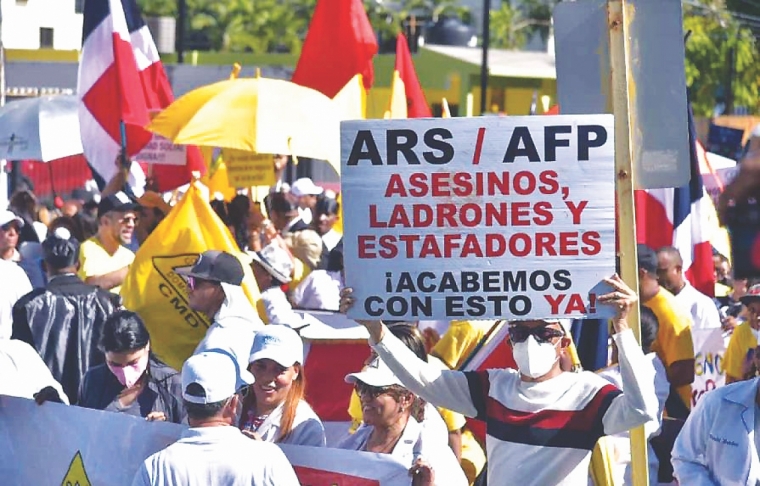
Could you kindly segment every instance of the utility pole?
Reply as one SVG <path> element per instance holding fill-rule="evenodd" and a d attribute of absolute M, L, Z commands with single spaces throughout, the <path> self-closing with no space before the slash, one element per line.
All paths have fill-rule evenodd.
<path fill-rule="evenodd" d="M 187 12 L 186 0 L 178 0 L 178 6 L 177 10 L 178 12 L 176 30 L 176 39 L 177 61 L 178 64 L 184 64 L 185 36 L 185 27 Z"/>
<path fill-rule="evenodd" d="M 488 54 L 490 39 L 490 20 L 491 0 L 483 0 L 482 38 L 482 60 L 480 78 L 481 98 L 480 103 L 481 111 L 481 115 L 486 113 L 488 82 L 488 74 L 489 70 L 488 65 Z"/>

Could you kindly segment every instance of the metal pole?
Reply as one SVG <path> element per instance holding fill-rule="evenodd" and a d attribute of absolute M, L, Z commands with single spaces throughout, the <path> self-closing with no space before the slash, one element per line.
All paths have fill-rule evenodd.
<path fill-rule="evenodd" d="M 177 64 L 181 64 L 184 63 L 185 37 L 185 27 L 187 12 L 186 0 L 178 0 L 178 13 L 176 31 Z"/>
<path fill-rule="evenodd" d="M 482 38 L 482 60 L 480 78 L 481 99 L 480 102 L 481 115 L 486 113 L 488 81 L 488 54 L 490 39 L 490 20 L 491 0 L 483 0 Z"/>

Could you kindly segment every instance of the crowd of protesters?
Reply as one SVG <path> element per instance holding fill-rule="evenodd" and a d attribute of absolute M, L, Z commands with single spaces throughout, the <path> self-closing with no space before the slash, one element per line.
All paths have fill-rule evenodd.
<path fill-rule="evenodd" d="M 43 208 L 30 190 L 16 192 L 0 217 L 0 393 L 68 404 L 190 426 L 178 442 L 147 459 L 133 484 L 299 484 L 278 443 L 389 454 L 407 466 L 414 485 L 521 484 L 585 484 L 593 479 L 592 452 L 605 435 L 627 442 L 628 430 L 643 425 L 650 444 L 649 483 L 712 484 L 754 484 L 760 477 L 757 459 L 758 402 L 757 378 L 760 368 L 760 284 L 733 278 L 728 258 L 715 254 L 715 273 L 720 299 L 701 294 L 687 280 L 678 249 L 638 247 L 639 287 L 636 292 L 615 275 L 606 280 L 613 290 L 598 301 L 615 307 L 608 368 L 583 371 L 576 360 L 568 321 L 553 319 L 509 322 L 508 343 L 518 368 L 471 372 L 457 370 L 494 324 L 493 320 L 444 323 L 366 321 L 370 346 L 365 366 L 344 377 L 356 391 L 347 407 L 354 421 L 341 440 L 328 444 L 323 423 L 308 403 L 301 310 L 347 311 L 353 303 L 351 289 L 345 289 L 342 239 L 335 227 L 341 209 L 336 195 L 305 178 L 277 184 L 260 203 L 241 193 L 227 203 L 217 199 L 210 203 L 247 256 L 262 297 L 254 308 L 242 291 L 243 263 L 231 254 L 209 249 L 185 272 L 190 308 L 207 316 L 212 325 L 180 371 L 172 369 L 151 351 L 151 338 L 140 315 L 123 307 L 118 293 L 139 248 L 171 209 L 171 201 L 150 190 L 138 199 L 119 190 L 94 194 L 78 190 L 58 208 Z M 691 411 L 695 358 L 692 331 L 696 329 L 722 329 L 729 341 L 724 360 L 728 383 L 740 382 L 709 394 Z M 611 484 L 630 484 L 630 456 L 615 462 Z M 633 307 L 641 308 L 641 343 L 637 343 L 627 321 Z M 485 422 L 488 431 L 484 442 L 473 434 L 465 417 Z"/>

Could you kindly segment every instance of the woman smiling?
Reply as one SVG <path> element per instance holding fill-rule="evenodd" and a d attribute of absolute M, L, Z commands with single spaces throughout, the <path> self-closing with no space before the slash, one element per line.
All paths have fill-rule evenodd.
<path fill-rule="evenodd" d="M 243 409 L 239 426 L 243 433 L 254 439 L 280 443 L 311 446 L 325 446 L 326 442 L 324 428 L 320 420 L 304 399 L 305 387 L 305 377 L 302 365 L 303 359 L 303 343 L 297 333 L 288 327 L 279 325 L 270 325 L 256 334 L 249 361 L 249 371 L 254 375 L 255 381 L 249 388 L 243 403 Z"/>

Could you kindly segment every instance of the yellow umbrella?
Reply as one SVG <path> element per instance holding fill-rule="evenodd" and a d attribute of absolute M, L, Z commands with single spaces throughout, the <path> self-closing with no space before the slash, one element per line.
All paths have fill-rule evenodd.
<path fill-rule="evenodd" d="M 222 81 L 196 89 L 179 98 L 153 119 L 148 129 L 169 139 L 178 144 L 220 147 L 264 154 L 286 154 L 327 160 L 339 174 L 340 140 L 340 114 L 336 104 L 320 92 L 287 81 L 264 78 L 242 78 Z"/>

